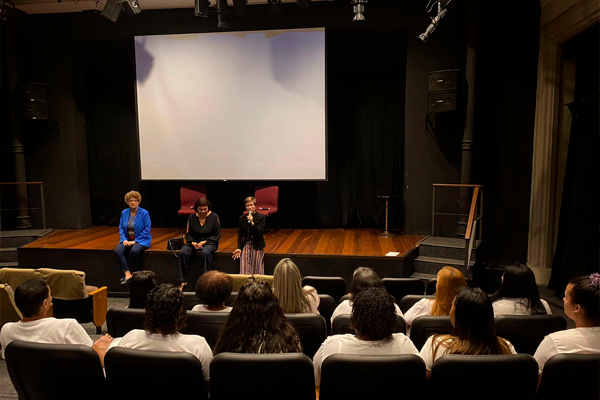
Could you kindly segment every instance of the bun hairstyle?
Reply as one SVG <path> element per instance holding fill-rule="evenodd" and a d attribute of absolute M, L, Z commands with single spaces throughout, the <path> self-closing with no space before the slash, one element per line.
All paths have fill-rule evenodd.
<path fill-rule="evenodd" d="M 600 325 L 600 274 L 594 273 L 590 275 L 586 275 L 572 279 L 569 284 L 573 285 L 570 293 L 572 302 L 579 305 L 584 311 L 585 316 L 596 323 L 596 325 Z"/>

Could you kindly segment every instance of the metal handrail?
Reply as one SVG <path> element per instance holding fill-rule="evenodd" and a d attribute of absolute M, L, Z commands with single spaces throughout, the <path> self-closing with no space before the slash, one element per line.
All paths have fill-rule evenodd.
<path fill-rule="evenodd" d="M 45 208 L 44 195 L 43 182 L 0 182 L 0 185 L 39 185 L 40 187 L 41 208 L 36 208 L 28 207 L 27 210 L 34 210 L 41 209 L 42 215 L 42 224 L 44 229 L 46 229 L 46 219 Z M 5 210 L 13 210 L 11 209 L 0 209 L 0 211 Z"/>

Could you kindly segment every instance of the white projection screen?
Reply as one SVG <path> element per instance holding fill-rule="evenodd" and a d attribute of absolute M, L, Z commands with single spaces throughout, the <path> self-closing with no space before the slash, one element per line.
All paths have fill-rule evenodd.
<path fill-rule="evenodd" d="M 141 174 L 143 180 L 326 180 L 325 28 L 311 29 L 142 36 L 135 36 L 136 82 Z"/>

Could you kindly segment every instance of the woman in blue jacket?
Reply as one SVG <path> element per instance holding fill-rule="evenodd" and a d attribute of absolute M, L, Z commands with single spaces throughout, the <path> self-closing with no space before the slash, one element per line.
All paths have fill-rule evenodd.
<path fill-rule="evenodd" d="M 132 278 L 131 270 L 137 270 L 137 263 L 139 255 L 142 251 L 150 247 L 151 243 L 151 222 L 148 211 L 138 206 L 142 199 L 140 193 L 136 191 L 130 191 L 125 196 L 125 201 L 129 208 L 122 211 L 119 228 L 120 234 L 120 242 L 115 251 L 120 266 L 124 274 L 121 283 L 126 285 Z"/>

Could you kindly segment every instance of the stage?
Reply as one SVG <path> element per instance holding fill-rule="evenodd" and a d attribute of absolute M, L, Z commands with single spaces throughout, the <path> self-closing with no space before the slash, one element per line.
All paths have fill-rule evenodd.
<path fill-rule="evenodd" d="M 298 266 L 302 275 L 343 276 L 349 284 L 354 269 L 363 266 L 374 268 L 382 277 L 409 277 L 413 271 L 413 263 L 418 254 L 417 245 L 427 236 L 417 235 L 401 235 L 393 238 L 376 236 L 381 230 L 365 229 L 271 229 L 265 236 L 265 274 L 271 274 L 280 258 L 291 257 Z M 39 268 L 76 269 L 86 272 L 86 284 L 98 286 L 107 286 L 110 293 L 114 295 L 127 292 L 127 286 L 118 283 L 122 274 L 115 258 L 114 250 L 119 241 L 118 227 L 101 226 L 84 229 L 57 230 L 46 236 L 18 249 L 19 268 Z M 167 249 L 167 239 L 180 236 L 177 228 L 152 228 L 153 245 L 140 256 L 140 268 L 154 270 L 159 283 L 176 281 L 179 260 Z M 229 273 L 239 273 L 239 261 L 231 259 L 231 254 L 237 247 L 237 229 L 222 229 L 220 245 L 213 257 L 213 268 Z M 188 278 L 191 290 L 200 273 L 200 265 L 195 257 Z M 398 256 L 385 256 L 389 252 L 398 252 Z"/>

